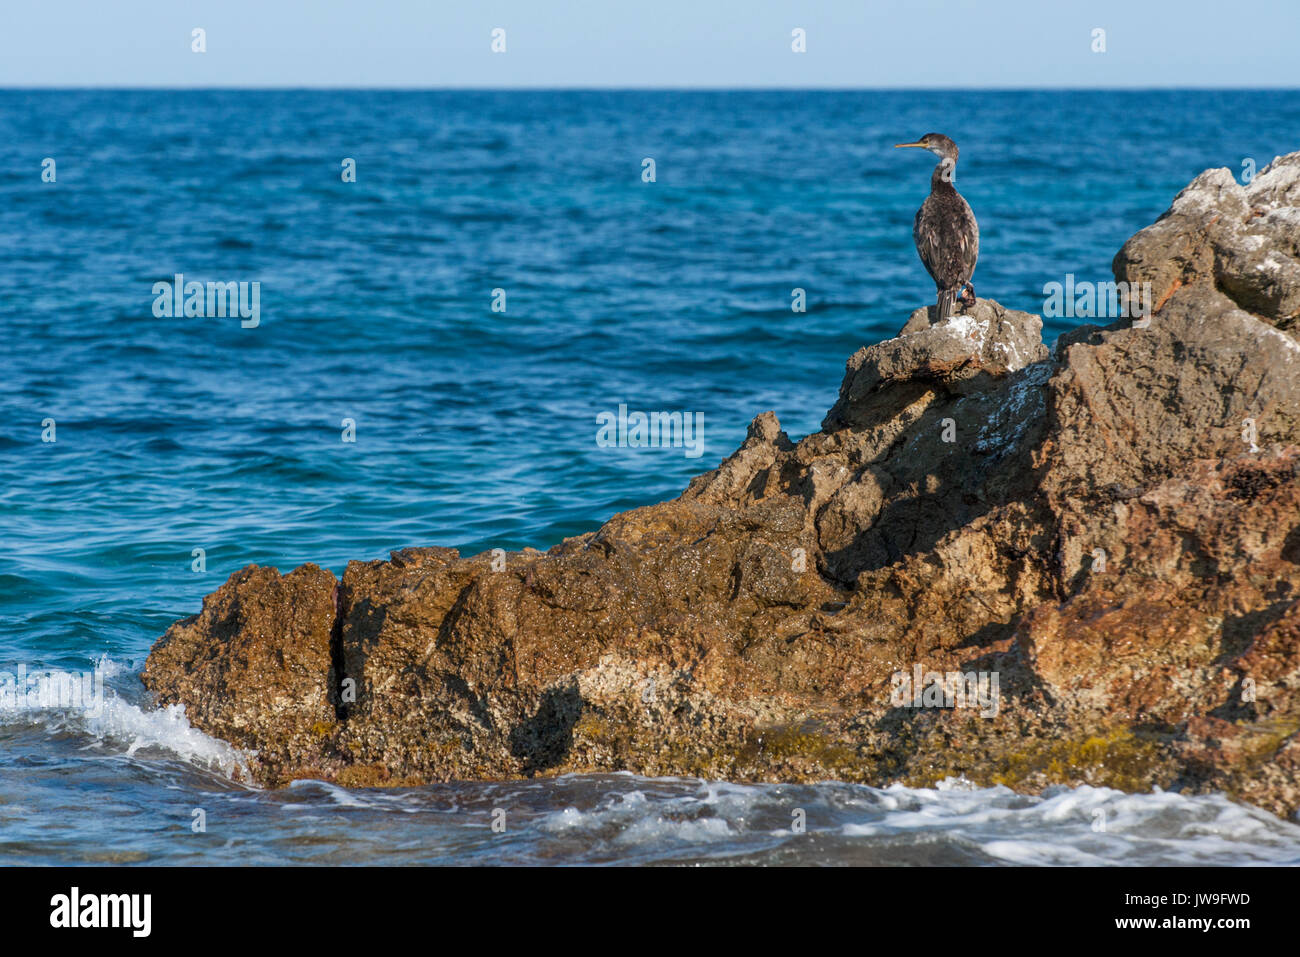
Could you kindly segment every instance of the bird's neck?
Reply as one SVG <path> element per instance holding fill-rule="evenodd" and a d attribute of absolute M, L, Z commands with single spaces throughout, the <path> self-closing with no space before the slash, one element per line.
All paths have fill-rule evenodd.
<path fill-rule="evenodd" d="M 955 177 L 956 159 L 943 158 L 935 167 L 931 179 L 931 192 L 945 190 L 955 190 Z"/>

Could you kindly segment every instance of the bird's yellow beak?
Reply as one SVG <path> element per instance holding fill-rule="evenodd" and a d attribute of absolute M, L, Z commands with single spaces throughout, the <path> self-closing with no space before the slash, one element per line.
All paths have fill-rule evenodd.
<path fill-rule="evenodd" d="M 908 143 L 903 143 L 895 144 L 894 148 L 904 148 L 908 147 L 927 148 L 927 144 L 920 142 L 910 142 Z"/>

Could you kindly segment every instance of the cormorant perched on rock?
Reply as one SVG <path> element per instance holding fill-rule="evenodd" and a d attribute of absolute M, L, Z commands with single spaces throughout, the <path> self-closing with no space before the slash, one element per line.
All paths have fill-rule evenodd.
<path fill-rule="evenodd" d="M 975 303 L 974 287 L 971 281 L 978 256 L 979 234 L 977 222 L 969 206 L 953 185 L 959 150 L 953 140 L 943 134 L 929 133 L 916 142 L 896 144 L 896 148 L 911 147 L 927 149 L 941 158 L 931 176 L 931 192 L 916 214 L 913 229 L 914 242 L 922 261 L 937 286 L 937 322 L 942 322 L 951 314 L 960 290 L 962 305 L 969 306 Z"/>

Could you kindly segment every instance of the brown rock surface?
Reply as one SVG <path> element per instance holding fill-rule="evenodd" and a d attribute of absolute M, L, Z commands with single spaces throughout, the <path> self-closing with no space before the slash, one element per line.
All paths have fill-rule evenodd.
<path fill-rule="evenodd" d="M 405 548 L 386 561 L 351 562 L 340 581 L 311 564 L 283 577 L 272 569 L 245 568 L 205 600 L 202 612 L 173 626 L 154 648 L 142 678 L 161 703 L 183 703 L 195 726 L 257 752 L 249 766 L 263 784 L 316 776 L 355 786 L 612 769 L 755 780 L 841 780 L 930 784 L 950 774 L 1031 791 L 1053 783 L 1224 790 L 1285 815 L 1300 808 L 1300 345 L 1297 334 L 1300 154 L 1291 154 L 1240 188 L 1225 170 L 1202 173 L 1159 222 L 1134 236 L 1115 259 L 1116 280 L 1153 283 L 1153 321 L 1078 329 L 1047 350 L 1038 317 L 985 301 L 937 326 L 919 309 L 899 336 L 856 352 L 821 431 L 792 444 L 771 412 L 756 417 L 741 448 L 672 501 L 631 511 L 548 550 L 461 558 L 453 549 Z M 894 688 L 919 665 L 926 672 L 977 672 L 998 678 L 996 708 L 916 706 Z"/>

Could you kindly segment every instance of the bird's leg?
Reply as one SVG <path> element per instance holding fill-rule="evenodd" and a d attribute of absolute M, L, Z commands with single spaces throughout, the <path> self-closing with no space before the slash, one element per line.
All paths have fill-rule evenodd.
<path fill-rule="evenodd" d="M 973 307 L 976 303 L 977 299 L 973 285 L 969 280 L 964 285 L 960 300 L 963 306 L 967 308 Z"/>

